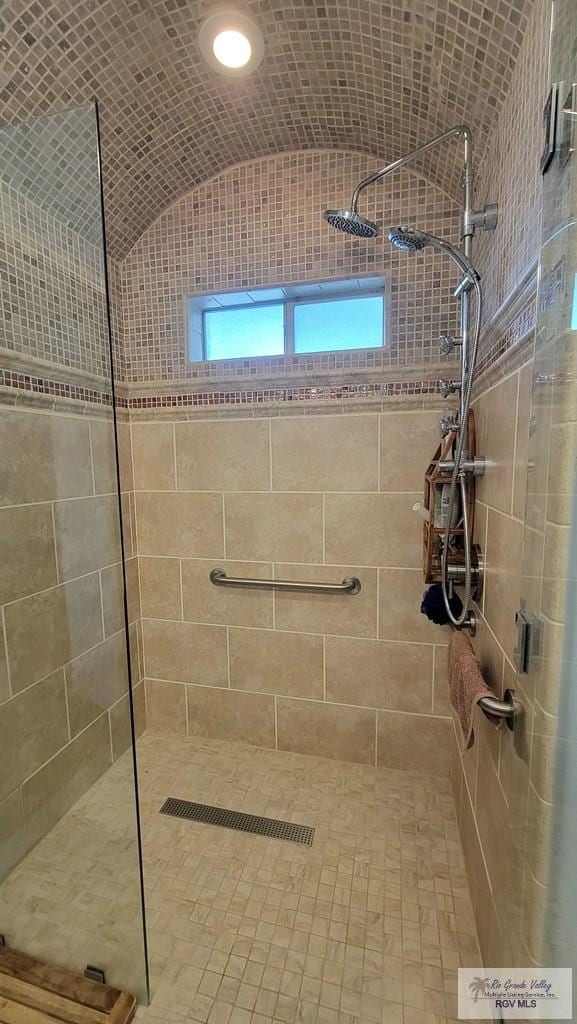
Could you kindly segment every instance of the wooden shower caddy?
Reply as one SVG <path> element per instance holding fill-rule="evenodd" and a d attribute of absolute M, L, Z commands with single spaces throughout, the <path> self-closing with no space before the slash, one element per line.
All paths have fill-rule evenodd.
<path fill-rule="evenodd" d="M 439 470 L 438 462 L 453 459 L 456 440 L 455 434 L 451 433 L 441 441 L 425 474 L 424 499 L 424 507 L 429 510 L 428 519 L 423 525 L 423 570 L 426 584 L 442 582 L 440 553 L 435 550 L 435 541 L 445 535 L 445 527 L 434 526 L 436 490 L 451 481 L 451 474 Z M 469 410 L 467 424 L 467 435 L 465 447 L 471 460 L 475 457 L 476 451 L 475 419 L 473 411 Z M 473 537 L 475 500 L 475 477 L 471 476 L 469 483 L 468 510 L 471 536 Z M 464 551 L 457 551 L 451 554 L 451 564 L 464 564 Z M 464 536 L 462 527 L 451 527 L 451 534 L 456 538 Z"/>
<path fill-rule="evenodd" d="M 110 1024 L 130 1024 L 137 1008 L 135 997 L 105 984 L 91 980 L 77 972 L 50 964 L 4 946 L 0 946 L 0 1023 L 5 1024 Z"/>

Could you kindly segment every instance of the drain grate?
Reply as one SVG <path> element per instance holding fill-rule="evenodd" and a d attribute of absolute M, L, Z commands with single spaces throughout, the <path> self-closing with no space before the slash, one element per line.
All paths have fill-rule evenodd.
<path fill-rule="evenodd" d="M 273 819 L 170 797 L 165 801 L 160 810 L 161 814 L 204 823 L 307 845 L 312 845 L 314 834 L 314 828 Z"/>

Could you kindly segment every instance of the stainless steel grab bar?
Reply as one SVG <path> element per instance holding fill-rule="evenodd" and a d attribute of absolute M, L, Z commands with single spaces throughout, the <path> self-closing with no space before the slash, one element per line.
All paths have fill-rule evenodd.
<path fill-rule="evenodd" d="M 503 700 L 496 697 L 492 697 L 484 696 L 479 699 L 478 703 L 481 709 L 487 717 L 494 717 L 506 720 L 507 725 L 510 730 L 513 729 L 515 717 L 519 714 L 520 706 L 515 699 L 514 689 L 506 689 Z"/>
<path fill-rule="evenodd" d="M 289 591 L 334 594 L 358 594 L 361 590 L 361 582 L 357 577 L 351 576 L 345 577 L 341 583 L 327 583 L 308 581 L 298 581 L 233 577 L 227 576 L 224 570 L 215 567 L 210 573 L 210 581 L 217 586 L 227 586 L 241 588 L 270 589 Z"/>

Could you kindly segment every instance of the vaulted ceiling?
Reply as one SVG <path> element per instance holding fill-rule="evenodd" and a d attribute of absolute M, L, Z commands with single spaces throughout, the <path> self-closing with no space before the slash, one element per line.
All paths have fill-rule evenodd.
<path fill-rule="evenodd" d="M 265 37 L 265 59 L 255 73 L 244 79 L 227 78 L 207 68 L 195 42 L 200 24 L 215 5 L 204 0 L 5 0 L 0 13 L 0 108 L 5 124 L 98 98 L 101 110 L 105 184 L 110 247 L 113 255 L 123 256 L 143 230 L 172 200 L 231 164 L 280 151 L 308 148 L 340 148 L 374 154 L 376 162 L 388 161 L 454 123 L 468 122 L 474 129 L 481 149 L 505 96 L 533 0 L 242 0 L 242 9 L 258 23 Z M 456 146 L 430 162 L 426 172 L 451 193 L 457 190 L 461 158 Z M 74 186 L 75 168 L 64 161 L 64 185 Z M 236 5 L 226 0 L 220 9 Z"/>

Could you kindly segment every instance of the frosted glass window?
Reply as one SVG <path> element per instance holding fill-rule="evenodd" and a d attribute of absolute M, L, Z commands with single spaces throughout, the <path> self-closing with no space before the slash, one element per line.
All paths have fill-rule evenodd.
<path fill-rule="evenodd" d="M 255 304 L 230 309 L 224 308 L 206 311 L 204 317 L 205 359 L 213 360 L 274 355 L 282 355 L 284 351 L 284 330 L 285 308 L 283 303 L 259 305 Z"/>
<path fill-rule="evenodd" d="M 294 307 L 294 353 L 326 351 L 336 351 L 382 347 L 384 339 L 384 296 L 358 297 L 308 303 L 296 303 Z"/>
<path fill-rule="evenodd" d="M 378 348 L 386 344 L 386 280 L 382 275 L 353 279 L 272 286 L 260 289 L 190 296 L 187 301 L 188 356 L 191 361 L 218 360 Z"/>

